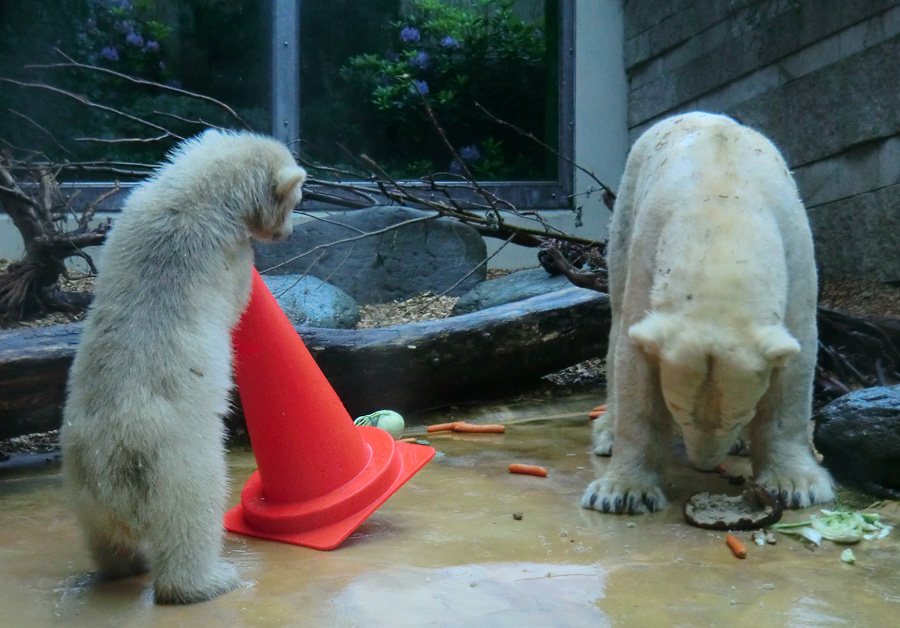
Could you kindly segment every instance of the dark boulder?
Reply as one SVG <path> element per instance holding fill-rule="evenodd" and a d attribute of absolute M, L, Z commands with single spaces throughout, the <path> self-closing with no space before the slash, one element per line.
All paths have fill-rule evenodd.
<path fill-rule="evenodd" d="M 323 279 L 345 291 L 360 304 L 383 303 L 407 299 L 422 293 L 461 295 L 485 279 L 485 269 L 486 247 L 481 235 L 473 228 L 452 219 L 434 217 L 435 213 L 394 206 L 378 206 L 329 216 L 325 219 L 315 218 L 296 226 L 291 236 L 282 243 L 255 243 L 257 269 L 263 272 L 271 268 L 270 274 L 308 274 Z M 389 227 L 412 220 L 418 221 L 396 228 Z"/>
<path fill-rule="evenodd" d="M 821 409 L 815 418 L 816 423 L 814 437 L 815 446 L 824 457 L 823 463 L 839 480 L 856 486 L 874 495 L 896 499 L 900 498 L 900 386 L 869 388 L 851 393 L 838 398 Z"/>
<path fill-rule="evenodd" d="M 312 327 L 339 328 L 354 328 L 360 318 L 359 307 L 353 299 L 342 290 L 316 277 L 293 275 L 266 275 L 262 278 L 293 325 L 304 325 Z"/>
<path fill-rule="evenodd" d="M 573 286 L 564 275 L 551 276 L 542 267 L 517 271 L 503 277 L 483 282 L 467 293 L 461 296 L 452 311 L 452 315 L 459 315 L 519 301 L 536 296 L 542 295 Z"/>

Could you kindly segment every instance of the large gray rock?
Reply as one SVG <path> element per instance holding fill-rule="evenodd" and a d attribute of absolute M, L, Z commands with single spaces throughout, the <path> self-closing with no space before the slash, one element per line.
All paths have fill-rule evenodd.
<path fill-rule="evenodd" d="M 486 259 L 486 247 L 480 234 L 471 227 L 450 219 L 420 220 L 434 213 L 393 206 L 384 206 L 346 212 L 328 217 L 327 221 L 314 219 L 296 226 L 292 235 L 284 243 L 256 244 L 257 267 L 262 271 L 288 260 L 292 261 L 273 269 L 272 273 L 309 274 L 326 280 L 345 291 L 361 304 L 382 303 L 406 299 L 425 292 L 439 294 L 448 290 L 451 296 L 463 294 L 485 279 L 485 266 L 478 266 Z M 414 219 L 421 221 L 369 236 L 363 234 L 382 231 L 391 226 Z"/>
<path fill-rule="evenodd" d="M 855 485 L 873 494 L 894 499 L 900 499 L 900 403 L 900 386 L 868 388 L 848 394 L 826 405 L 816 417 L 814 443 L 824 457 L 823 464 L 832 471 L 838 479 Z"/>
<path fill-rule="evenodd" d="M 293 325 L 304 325 L 312 327 L 337 328 L 354 328 L 360 318 L 360 311 L 355 301 L 343 291 L 336 287 L 315 277 L 295 275 L 263 275 L 264 281 Z"/>
<path fill-rule="evenodd" d="M 467 293 L 460 297 L 452 311 L 452 315 L 459 315 L 481 310 L 496 306 L 519 301 L 572 286 L 569 280 L 563 275 L 550 276 L 543 268 L 536 268 L 517 271 L 503 277 L 483 282 Z"/>

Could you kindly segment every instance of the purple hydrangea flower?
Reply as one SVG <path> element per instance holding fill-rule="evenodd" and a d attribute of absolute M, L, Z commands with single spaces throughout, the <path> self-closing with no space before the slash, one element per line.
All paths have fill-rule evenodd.
<path fill-rule="evenodd" d="M 160 48 L 159 43 L 155 40 L 151 40 L 146 43 L 145 51 L 149 52 L 154 53 L 158 52 Z"/>
<path fill-rule="evenodd" d="M 110 0 L 110 5 L 115 6 L 119 8 L 124 10 L 130 8 L 130 2 L 127 0 Z"/>
<path fill-rule="evenodd" d="M 419 51 L 417 55 L 413 57 L 410 61 L 411 64 L 422 69 L 425 69 L 429 62 L 429 55 L 424 51 Z"/>
<path fill-rule="evenodd" d="M 467 163 L 471 163 L 477 161 L 481 157 L 480 152 L 475 145 L 470 145 L 461 148 L 458 153 L 460 157 L 463 161 Z"/>
<path fill-rule="evenodd" d="M 102 49 L 100 53 L 101 56 L 110 61 L 118 61 L 119 57 L 118 53 L 115 47 L 107 46 Z"/>
<path fill-rule="evenodd" d="M 413 80 L 414 87 L 411 85 L 411 91 L 417 91 L 423 95 L 429 93 L 429 87 L 426 81 Z"/>
<path fill-rule="evenodd" d="M 400 36 L 402 41 L 407 43 L 419 41 L 421 37 L 420 32 L 414 27 L 406 27 L 401 30 Z"/>
<path fill-rule="evenodd" d="M 125 34 L 134 32 L 134 26 L 130 22 L 123 20 L 118 20 L 114 26 L 116 31 L 121 34 Z"/>
<path fill-rule="evenodd" d="M 140 47 L 144 45 L 144 41 L 141 35 L 133 31 L 132 31 L 127 34 L 126 39 L 127 43 L 136 47 Z"/>
<path fill-rule="evenodd" d="M 457 159 L 453 159 L 449 166 L 449 172 L 453 174 L 460 175 L 463 173 L 462 165 Z"/>
<path fill-rule="evenodd" d="M 441 43 L 444 48 L 453 49 L 459 48 L 460 45 L 458 40 L 451 36 L 446 36 L 442 39 Z"/>

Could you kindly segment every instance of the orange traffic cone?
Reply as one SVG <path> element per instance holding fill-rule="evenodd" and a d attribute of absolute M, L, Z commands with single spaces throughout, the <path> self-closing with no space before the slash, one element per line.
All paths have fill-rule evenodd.
<path fill-rule="evenodd" d="M 325 550 L 334 549 L 414 474 L 434 456 L 434 448 L 394 441 L 390 434 L 376 427 L 357 427 L 258 273 L 254 270 L 250 303 L 233 334 L 235 353 L 235 376 L 258 469 L 243 487 L 240 504 L 225 514 L 225 528 L 233 532 Z"/>

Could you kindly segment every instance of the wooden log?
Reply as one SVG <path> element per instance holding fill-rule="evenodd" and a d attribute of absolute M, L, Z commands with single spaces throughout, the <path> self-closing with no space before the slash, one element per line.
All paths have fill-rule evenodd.
<path fill-rule="evenodd" d="M 533 386 L 541 376 L 606 352 L 610 318 L 607 295 L 568 287 L 557 292 L 456 317 L 366 330 L 349 330 L 296 327 L 299 334 L 353 417 L 380 409 L 393 409 L 403 413 L 499 395 Z M 66 325 L 0 332 L 0 439 L 58 428 L 65 392 L 65 381 L 81 332 L 81 324 Z M 233 425 L 241 421 L 239 413 L 228 421 Z"/>

